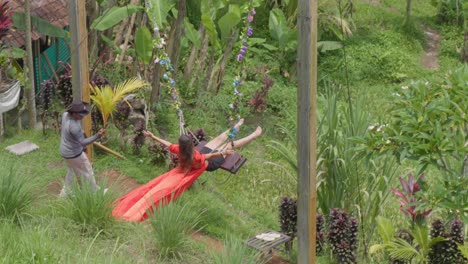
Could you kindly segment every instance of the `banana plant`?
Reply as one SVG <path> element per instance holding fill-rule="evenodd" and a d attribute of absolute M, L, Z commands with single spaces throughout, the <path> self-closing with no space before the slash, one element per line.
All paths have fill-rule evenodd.
<path fill-rule="evenodd" d="M 67 38 L 70 34 L 65 30 L 52 24 L 45 20 L 35 16 L 31 16 L 31 24 L 35 29 L 38 33 L 52 37 L 63 38 Z M 13 25 L 18 29 L 22 31 L 26 31 L 26 26 L 25 13 L 21 12 L 15 12 L 12 17 Z"/>
<path fill-rule="evenodd" d="M 103 121 L 103 127 L 107 128 L 109 118 L 112 117 L 113 113 L 116 109 L 117 104 L 127 95 L 136 91 L 144 87 L 149 85 L 147 82 L 134 78 L 123 82 L 117 85 L 114 89 L 107 85 L 103 87 L 96 87 L 91 85 L 91 90 L 92 94 L 90 97 L 94 104 L 98 109 L 101 113 Z"/>

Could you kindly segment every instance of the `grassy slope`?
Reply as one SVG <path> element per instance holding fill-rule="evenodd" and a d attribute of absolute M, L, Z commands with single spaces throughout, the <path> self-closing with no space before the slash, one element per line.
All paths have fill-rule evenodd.
<path fill-rule="evenodd" d="M 181 198 L 182 202 L 196 200 L 193 210 L 205 211 L 201 221 L 205 226 L 205 232 L 220 239 L 230 235 L 243 239 L 265 229 L 278 229 L 277 218 L 278 199 L 285 195 L 294 196 L 296 182 L 289 173 L 265 162 L 272 162 L 284 166 L 278 155 L 266 147 L 270 140 L 278 138 L 276 122 L 294 128 L 295 110 L 295 84 L 277 76 L 277 82 L 269 96 L 270 107 L 265 115 L 250 114 L 242 133 L 249 133 L 259 122 L 265 129 L 265 135 L 241 152 L 249 159 L 238 175 L 230 175 L 222 171 L 204 174 L 195 186 Z M 118 224 L 110 234 L 100 234 L 95 241 L 93 236 L 80 236 L 74 223 L 58 216 L 53 206 L 55 198 L 44 196 L 48 183 L 63 178 L 66 169 L 55 165 L 62 160 L 58 153 L 59 137 L 52 132 L 44 137 L 41 132 L 25 131 L 0 143 L 0 149 L 26 139 L 34 142 L 40 146 L 39 150 L 21 157 L 13 157 L 4 151 L 0 152 L 0 159 L 7 159 L 17 166 L 37 184 L 38 199 L 30 210 L 30 216 L 25 219 L 22 227 L 1 225 L 0 235 L 4 238 L 19 238 L 17 243 L 6 248 L 4 258 L 6 262 L 13 259 L 28 262 L 32 252 L 47 262 L 45 258 L 61 260 L 70 263 L 112 263 L 154 262 L 156 254 L 146 225 Z M 424 47 L 421 31 L 417 31 L 416 38 L 407 36 L 399 28 L 403 20 L 404 1 L 384 0 L 378 5 L 372 5 L 365 1 L 356 3 L 355 23 L 357 27 L 354 37 L 347 42 L 347 53 L 350 85 L 354 97 L 365 95 L 369 102 L 369 111 L 375 113 L 375 119 L 381 118 L 385 112 L 385 106 L 393 91 L 411 78 L 423 78 L 434 73 L 422 68 L 419 62 Z M 151 166 L 143 154 L 137 157 L 127 153 L 129 160 L 122 161 L 110 156 L 97 154 L 94 166 L 97 174 L 109 168 L 117 169 L 143 183 L 167 170 L 165 166 Z M 413 13 L 418 21 L 433 26 L 442 32 L 441 55 L 441 71 L 448 69 L 457 63 L 453 48 L 460 40 L 445 40 L 447 36 L 456 35 L 456 30 L 436 26 L 433 18 L 435 11 L 425 0 L 414 1 Z M 219 133 L 225 126 L 222 103 L 206 100 L 203 108 L 187 113 L 187 121 L 194 126 L 202 124 L 210 136 Z M 344 85 L 343 71 L 332 68 L 342 57 L 341 53 L 320 55 L 321 74 L 329 76 Z M 201 243 L 193 243 L 191 252 L 186 254 L 191 256 L 186 263 L 204 263 L 207 249 Z M 398 214 L 397 210 L 389 210 L 389 215 Z M 174 140 L 176 136 L 170 133 L 168 139 Z M 220 101 L 228 101 L 222 94 Z M 254 91 L 252 86 L 247 93 Z M 173 127 L 168 131 L 176 131 Z"/>

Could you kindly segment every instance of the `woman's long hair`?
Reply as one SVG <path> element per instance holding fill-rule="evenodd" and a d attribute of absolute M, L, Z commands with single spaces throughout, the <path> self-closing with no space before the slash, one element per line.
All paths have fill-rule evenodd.
<path fill-rule="evenodd" d="M 179 165 L 183 170 L 186 174 L 191 168 L 193 161 L 193 144 L 192 140 L 189 136 L 185 135 L 181 135 L 178 140 L 179 146 Z"/>

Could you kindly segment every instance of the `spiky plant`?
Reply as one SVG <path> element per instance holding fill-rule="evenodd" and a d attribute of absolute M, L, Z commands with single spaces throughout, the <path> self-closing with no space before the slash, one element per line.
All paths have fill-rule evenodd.
<path fill-rule="evenodd" d="M 60 103 L 65 106 L 69 105 L 73 100 L 72 78 L 71 75 L 72 75 L 71 70 L 71 65 L 67 64 L 62 64 L 63 70 L 61 74 L 60 75 L 59 80 L 56 87 L 56 91 L 59 97 Z"/>
<path fill-rule="evenodd" d="M 91 89 L 92 93 L 91 98 L 93 100 L 94 104 L 99 110 L 101 113 L 103 121 L 103 125 L 105 128 L 107 127 L 109 118 L 112 117 L 113 113 L 116 109 L 117 104 L 128 94 L 136 91 L 148 85 L 148 83 L 144 81 L 134 78 L 133 78 L 118 84 L 114 89 L 107 85 L 101 88 L 91 85 Z"/>
<path fill-rule="evenodd" d="M 292 249 L 292 243 L 296 235 L 297 231 L 297 200 L 289 197 L 282 197 L 279 208 L 279 219 L 281 231 L 285 234 L 291 237 L 291 241 L 285 244 L 286 250 L 289 251 Z"/>
<path fill-rule="evenodd" d="M 318 213 L 316 217 L 316 250 L 317 254 L 321 253 L 323 250 L 325 242 L 326 237 L 325 234 L 325 219 L 323 215 Z"/>
<path fill-rule="evenodd" d="M 429 254 L 429 263 L 436 264 L 446 264 L 450 263 L 457 264 L 468 263 L 468 259 L 464 257 L 459 248 L 457 244 L 463 245 L 464 242 L 463 223 L 460 219 L 454 219 L 451 224 L 450 229 L 450 233 L 446 233 L 444 225 L 441 220 L 437 220 L 432 223 L 431 228 L 431 238 L 440 237 L 445 238 L 445 240 L 441 242 L 431 246 Z"/>
<path fill-rule="evenodd" d="M 357 263 L 356 255 L 357 243 L 357 234 L 358 224 L 356 218 L 349 218 L 346 212 L 340 209 L 335 208 L 330 211 L 328 223 L 329 223 L 328 240 L 331 245 L 332 251 L 338 263 Z"/>

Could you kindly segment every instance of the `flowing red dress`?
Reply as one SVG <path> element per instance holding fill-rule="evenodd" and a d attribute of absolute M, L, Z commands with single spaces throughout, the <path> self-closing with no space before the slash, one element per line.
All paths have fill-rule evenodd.
<path fill-rule="evenodd" d="M 193 161 L 191 170 L 187 173 L 184 173 L 181 168 L 177 167 L 139 187 L 131 191 L 122 197 L 115 200 L 114 202 L 116 205 L 112 213 L 115 218 L 136 222 L 145 220 L 148 216 L 148 211 L 152 212 L 153 208 L 157 208 L 161 204 L 168 203 L 172 200 L 178 198 L 207 168 L 208 164 L 205 160 L 205 156 L 194 149 Z M 169 149 L 172 153 L 179 154 L 179 145 L 173 144 L 169 146 Z"/>

